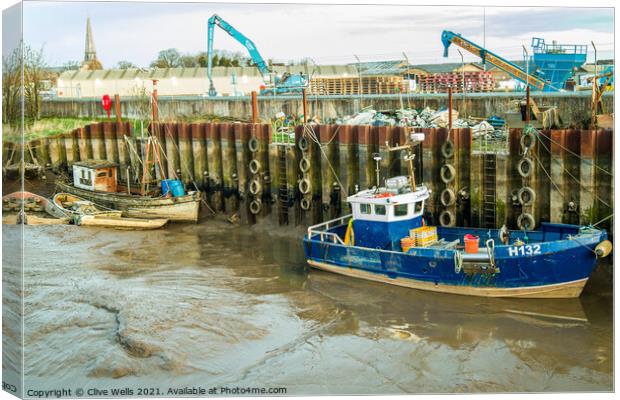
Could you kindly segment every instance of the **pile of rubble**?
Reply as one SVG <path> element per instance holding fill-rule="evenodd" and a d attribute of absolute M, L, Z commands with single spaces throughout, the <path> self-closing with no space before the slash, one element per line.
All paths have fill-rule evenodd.
<path fill-rule="evenodd" d="M 373 109 L 365 109 L 358 113 L 352 116 L 346 116 L 335 120 L 335 124 L 350 125 L 395 126 L 402 126 L 422 128 L 448 128 L 448 109 L 436 110 L 427 107 L 420 111 L 413 109 L 404 109 L 393 112 L 378 112 Z M 497 117 L 492 117 L 487 120 L 459 119 L 457 110 L 452 110 L 453 128 L 471 128 L 473 138 L 486 137 L 493 137 L 506 136 L 502 124 L 494 123 L 500 119 Z M 494 122 L 493 126 L 490 122 Z"/>

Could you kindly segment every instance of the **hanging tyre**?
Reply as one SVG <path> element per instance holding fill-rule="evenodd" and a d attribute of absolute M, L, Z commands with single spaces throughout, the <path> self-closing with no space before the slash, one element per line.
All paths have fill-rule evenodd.
<path fill-rule="evenodd" d="M 304 178 L 300 180 L 298 185 L 299 191 L 303 194 L 308 194 L 310 191 L 310 181 L 306 178 Z"/>
<path fill-rule="evenodd" d="M 527 206 L 531 205 L 535 202 L 536 198 L 536 194 L 534 190 L 532 188 L 528 187 L 524 187 L 519 190 L 517 197 L 518 196 L 519 203 L 523 206 Z"/>
<path fill-rule="evenodd" d="M 456 197 L 454 191 L 450 188 L 444 188 L 440 195 L 440 201 L 443 206 L 447 207 L 452 205 L 455 203 Z"/>
<path fill-rule="evenodd" d="M 533 161 L 529 158 L 523 158 L 518 162 L 517 169 L 518 169 L 518 173 L 524 178 L 525 178 L 531 175 L 533 168 Z"/>
<path fill-rule="evenodd" d="M 262 186 L 259 179 L 257 178 L 256 178 L 252 180 L 250 184 L 249 190 L 251 194 L 256 195 L 261 191 Z"/>
<path fill-rule="evenodd" d="M 310 162 L 308 158 L 305 157 L 301 159 L 299 163 L 299 169 L 304 173 L 308 172 L 310 168 Z"/>
<path fill-rule="evenodd" d="M 310 200 L 304 197 L 304 198 L 301 199 L 300 204 L 301 209 L 305 210 L 309 210 L 310 208 Z"/>
<path fill-rule="evenodd" d="M 249 165 L 249 169 L 252 174 L 256 174 L 259 172 L 260 168 L 260 163 L 258 160 L 254 159 L 250 161 Z"/>
<path fill-rule="evenodd" d="M 299 140 L 298 144 L 298 148 L 303 152 L 307 151 L 309 147 L 309 145 L 308 141 L 305 137 L 301 137 Z"/>
<path fill-rule="evenodd" d="M 523 213 L 518 217 L 517 222 L 517 224 L 520 230 L 533 230 L 535 227 L 535 222 L 534 218 L 531 214 L 527 213 Z"/>
<path fill-rule="evenodd" d="M 258 199 L 254 199 L 250 204 L 249 209 L 250 207 L 250 212 L 254 215 L 259 214 L 262 208 L 262 202 Z"/>
<path fill-rule="evenodd" d="M 257 152 L 259 147 L 259 143 L 257 139 L 258 138 L 252 137 L 248 142 L 248 146 L 250 151 L 253 153 Z"/>
<path fill-rule="evenodd" d="M 450 164 L 446 164 L 441 167 L 440 172 L 441 181 L 447 184 L 454 180 L 456 173 L 455 168 Z"/>
<path fill-rule="evenodd" d="M 531 149 L 534 145 L 536 139 L 533 133 L 528 131 L 529 132 L 523 132 L 520 139 L 520 144 L 523 150 L 527 150 Z"/>
<path fill-rule="evenodd" d="M 456 222 L 455 214 L 448 210 L 443 210 L 439 217 L 439 222 L 441 226 L 448 227 L 454 226 Z"/>
<path fill-rule="evenodd" d="M 441 149 L 441 153 L 444 158 L 451 158 L 454 154 L 455 153 L 454 146 L 453 142 L 450 140 L 448 140 L 442 144 Z"/>

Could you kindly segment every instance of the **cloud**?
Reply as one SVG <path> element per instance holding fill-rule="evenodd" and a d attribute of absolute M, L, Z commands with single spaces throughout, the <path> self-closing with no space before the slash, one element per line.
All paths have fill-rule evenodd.
<path fill-rule="evenodd" d="M 468 38 L 482 42 L 483 32 L 483 8 L 477 7 L 299 5 L 285 4 L 150 3 L 25 3 L 37 5 L 24 8 L 25 38 L 35 46 L 44 42 L 53 64 L 83 57 L 85 22 L 87 16 L 91 17 L 98 56 L 107 67 L 123 59 L 145 66 L 163 49 L 173 48 L 192 53 L 206 50 L 207 19 L 216 12 L 255 42 L 263 57 L 285 61 L 310 57 L 323 64 L 355 62 L 354 53 L 365 59 L 399 58 L 405 52 L 417 63 L 442 62 L 443 47 L 440 40 L 441 30 L 446 29 L 461 33 Z M 563 9 L 511 7 L 486 7 L 486 44 L 501 54 L 503 50 L 512 55 L 519 53 L 522 44 L 529 45 L 532 36 L 540 36 L 560 42 L 588 43 L 593 40 L 608 44 L 613 42 L 613 9 Z M 244 47 L 220 29 L 216 29 L 215 48 L 244 52 Z M 449 60 L 461 60 L 453 51 Z M 472 62 L 476 57 L 465 55 Z"/>

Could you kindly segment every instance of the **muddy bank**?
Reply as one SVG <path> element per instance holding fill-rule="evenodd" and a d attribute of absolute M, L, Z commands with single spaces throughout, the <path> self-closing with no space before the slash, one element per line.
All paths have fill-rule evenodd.
<path fill-rule="evenodd" d="M 182 387 L 186 385 L 286 387 L 288 394 L 470 392 L 612 390 L 612 290 L 608 273 L 599 268 L 580 299 L 548 301 L 487 299 L 435 294 L 352 279 L 308 269 L 304 261 L 300 239 L 304 229 L 280 228 L 276 236 L 269 235 L 269 225 L 235 226 L 214 219 L 198 225 L 172 225 L 164 230 L 145 232 L 120 231 L 70 226 L 25 226 L 25 382 L 27 388 L 98 387 Z M 5 225 L 2 230 L 5 256 L 19 244 L 18 227 Z"/>

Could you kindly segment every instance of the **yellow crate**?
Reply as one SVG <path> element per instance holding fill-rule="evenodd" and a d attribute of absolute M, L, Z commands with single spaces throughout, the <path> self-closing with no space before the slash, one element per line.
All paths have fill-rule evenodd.
<path fill-rule="evenodd" d="M 414 229 L 410 230 L 410 236 L 415 239 L 416 247 L 425 247 L 434 242 L 438 240 L 437 232 L 437 228 L 433 226 L 424 226 Z"/>

